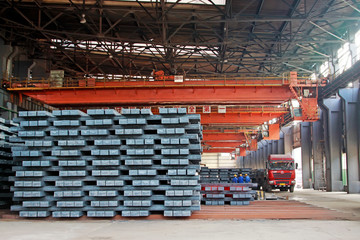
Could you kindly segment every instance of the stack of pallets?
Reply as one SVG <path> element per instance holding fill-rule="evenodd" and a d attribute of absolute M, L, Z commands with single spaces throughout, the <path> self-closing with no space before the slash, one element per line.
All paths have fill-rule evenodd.
<path fill-rule="evenodd" d="M 113 109 L 90 109 L 86 114 L 78 110 L 63 110 L 50 113 L 41 111 L 27 112 L 20 112 L 17 121 L 20 125 L 17 136 L 25 141 L 26 146 L 13 148 L 14 159 L 23 166 L 14 168 L 17 176 L 13 178 L 14 184 L 14 200 L 13 211 L 19 211 L 20 217 L 79 217 L 83 215 L 90 217 L 112 217 L 116 215 L 127 217 L 148 216 L 152 214 L 162 214 L 166 216 L 190 216 L 193 210 L 200 210 L 199 164 L 201 159 L 201 134 L 200 115 L 186 115 L 186 109 L 159 108 L 160 115 L 153 115 L 149 109 L 123 109 L 121 115 Z"/>

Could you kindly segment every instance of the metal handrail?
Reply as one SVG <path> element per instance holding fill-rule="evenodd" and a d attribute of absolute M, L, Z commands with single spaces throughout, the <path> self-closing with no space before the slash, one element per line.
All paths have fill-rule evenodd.
<path fill-rule="evenodd" d="M 20 89 L 37 88 L 43 89 L 58 88 L 93 88 L 100 87 L 98 88 L 109 87 L 171 87 L 175 86 L 178 87 L 185 86 L 183 87 L 192 86 L 233 86 L 231 85 L 240 86 L 280 86 L 289 84 L 289 78 L 287 77 L 244 77 L 221 78 L 217 77 L 211 77 L 207 78 L 185 78 L 184 81 L 179 83 L 172 80 L 155 80 L 148 78 L 141 78 L 115 79 L 77 78 L 64 78 L 63 81 L 55 81 L 52 79 L 47 78 L 35 79 L 30 79 L 8 78 L 9 90 L 15 89 L 18 90 Z M 92 84 L 89 83 L 91 79 Z"/>

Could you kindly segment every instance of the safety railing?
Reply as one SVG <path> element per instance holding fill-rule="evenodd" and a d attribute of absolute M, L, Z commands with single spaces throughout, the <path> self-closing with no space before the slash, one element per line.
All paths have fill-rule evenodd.
<path fill-rule="evenodd" d="M 329 75 L 329 79 L 330 81 L 335 80 L 335 78 L 342 74 L 348 70 L 356 63 L 360 60 L 360 56 L 356 55 L 354 55 L 349 58 L 347 58 L 347 60 L 344 66 L 348 65 L 348 61 L 350 61 L 350 63 L 348 67 L 344 67 L 336 69 L 336 71 L 332 74 Z"/>
<path fill-rule="evenodd" d="M 253 113 L 251 114 L 258 113 L 268 113 L 283 114 L 289 111 L 289 107 L 284 106 L 280 105 L 279 106 L 263 105 L 259 106 L 255 105 L 236 105 L 232 106 L 226 105 L 226 108 L 225 113 Z M 202 114 L 203 112 L 203 105 L 191 105 L 191 107 L 195 107 L 195 110 L 197 114 Z M 218 110 L 218 105 L 209 105 L 212 114 L 216 114 L 219 113 Z M 152 114 L 153 113 L 157 115 L 159 111 L 159 107 L 167 107 L 165 106 L 158 106 L 154 107 L 151 107 Z M 181 107 L 190 107 L 186 105 L 186 106 L 182 105 Z"/>
<path fill-rule="evenodd" d="M 282 77 L 212 77 L 203 78 L 195 77 L 191 78 L 187 77 L 181 82 L 177 82 L 173 80 L 169 80 L 165 79 L 159 80 L 151 78 L 136 78 L 114 79 L 82 78 L 47 79 L 44 78 L 40 79 L 28 79 L 10 78 L 4 81 L 2 85 L 5 86 L 11 90 L 32 89 L 36 88 L 39 89 L 68 88 L 102 88 L 125 87 L 170 87 L 177 86 L 175 87 L 204 86 L 278 86 L 289 85 L 289 77 L 285 75 Z"/>
<path fill-rule="evenodd" d="M 348 67 L 337 68 L 336 67 L 335 72 L 330 72 L 330 70 L 329 71 L 330 73 L 326 76 L 322 76 L 327 80 L 328 83 L 332 83 L 335 79 L 345 72 L 353 67 L 353 65 L 358 64 L 359 60 L 360 60 L 360 56 L 355 54 L 346 60 L 348 61 L 344 64 L 344 66 L 347 66 L 349 60 L 350 62 L 350 63 Z M 320 73 L 321 75 L 324 73 Z M 331 64 L 333 63 L 328 63 Z"/>
<path fill-rule="evenodd" d="M 28 97 L 22 97 L 17 94 L 10 93 L 5 91 L 0 91 L 1 98 L 2 98 L 6 101 L 18 106 L 18 109 L 21 109 L 33 111 L 41 111 L 39 110 L 50 111 L 58 109 L 56 108 L 40 102 Z M 3 108 L 3 110 L 11 111 L 17 113 L 16 111 L 13 111 L 6 108 Z"/>

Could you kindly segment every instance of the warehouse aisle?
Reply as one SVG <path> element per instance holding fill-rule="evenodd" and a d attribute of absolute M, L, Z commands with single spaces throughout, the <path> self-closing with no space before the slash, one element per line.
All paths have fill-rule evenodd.
<path fill-rule="evenodd" d="M 350 195 L 342 192 L 330 193 L 311 190 L 301 190 L 293 193 L 279 192 L 273 193 L 283 199 L 271 201 L 256 201 L 247 206 L 202 206 L 202 211 L 194 213 L 191 218 L 166 220 L 161 216 L 153 216 L 146 220 L 130 220 L 126 218 L 116 217 L 111 220 L 92 219 L 83 217 L 79 220 L 59 220 L 52 218 L 45 220 L 21 220 L 14 214 L 7 213 L 1 216 L 0 225 L 1 239 L 12 240 L 41 240 L 45 239 L 66 240 L 102 240 L 125 239 L 168 240 L 185 239 L 213 239 L 240 238 L 262 239 L 266 238 L 289 239 L 289 235 L 293 239 L 358 239 L 360 232 L 360 219 L 359 211 L 360 195 Z"/>
<path fill-rule="evenodd" d="M 63 240 L 112 240 L 119 239 L 160 240 L 195 239 L 199 240 L 204 239 L 236 239 L 240 238 L 259 239 L 290 239 L 294 240 L 307 239 L 358 239 L 360 232 L 360 222 L 350 221 L 327 221 L 305 220 L 283 220 L 285 221 L 271 220 L 235 221 L 227 220 L 219 221 L 199 220 L 183 221 L 179 220 L 165 221 L 98 221 L 59 221 L 55 222 L 47 221 L 12 221 L 0 222 L 1 239 L 12 240 L 46 240 L 50 239 Z"/>
<path fill-rule="evenodd" d="M 293 193 L 283 192 L 274 192 L 275 194 L 284 198 L 288 198 L 289 200 L 293 200 L 298 201 L 315 206 L 328 209 L 334 210 L 340 213 L 351 214 L 352 218 L 360 221 L 360 194 L 348 194 L 345 192 L 330 192 L 320 191 L 309 189 L 305 189 L 301 190 L 297 190 Z"/>

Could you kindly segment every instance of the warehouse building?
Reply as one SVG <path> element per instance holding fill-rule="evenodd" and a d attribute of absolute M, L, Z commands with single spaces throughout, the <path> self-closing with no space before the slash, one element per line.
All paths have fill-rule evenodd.
<path fill-rule="evenodd" d="M 223 237 L 255 237 L 273 236 L 279 238 L 357 239 L 359 235 L 360 205 L 360 108 L 359 104 L 360 58 L 360 2 L 355 0 L 65 0 L 2 0 L 0 4 L 0 126 L 1 133 L 0 156 L 0 229 L 5 239 L 107 239 L 128 238 L 169 239 Z M 246 176 L 251 178 L 251 183 L 246 182 Z"/>

